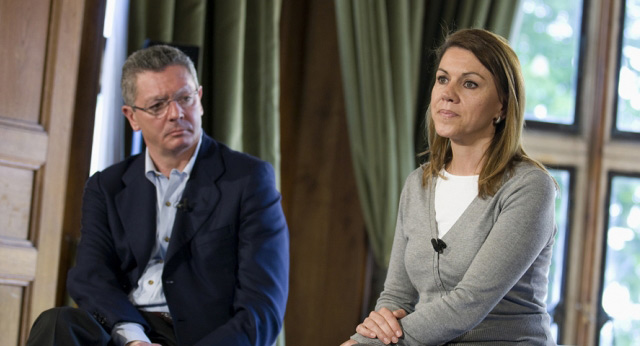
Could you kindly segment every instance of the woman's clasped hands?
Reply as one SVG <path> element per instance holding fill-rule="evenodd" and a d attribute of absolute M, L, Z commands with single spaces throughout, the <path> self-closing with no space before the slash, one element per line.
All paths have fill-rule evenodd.
<path fill-rule="evenodd" d="M 404 309 L 400 309 L 392 311 L 387 308 L 382 308 L 377 311 L 372 311 L 366 319 L 355 328 L 357 333 L 368 338 L 376 338 L 385 344 L 397 343 L 403 332 L 398 320 L 404 318 L 407 314 Z M 343 346 L 349 346 L 358 343 L 354 340 L 349 340 L 340 345 Z"/>

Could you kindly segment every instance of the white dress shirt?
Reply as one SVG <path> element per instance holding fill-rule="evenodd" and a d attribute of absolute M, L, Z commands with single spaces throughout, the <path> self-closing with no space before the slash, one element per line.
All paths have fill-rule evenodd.
<path fill-rule="evenodd" d="M 185 188 L 201 145 L 202 138 L 200 138 L 195 151 L 182 172 L 172 169 L 168 178 L 157 170 L 149 154 L 148 147 L 145 151 L 145 175 L 155 186 L 157 195 L 156 216 L 157 227 L 155 245 L 150 260 L 138 282 L 137 286 L 129 294 L 129 299 L 139 310 L 159 312 L 169 312 L 162 285 L 162 275 L 167 251 L 175 218 L 177 207 L 181 201 L 183 192 Z M 124 322 L 115 324 L 111 334 L 114 342 L 119 346 L 135 340 L 150 342 L 141 325 L 131 322 Z"/>

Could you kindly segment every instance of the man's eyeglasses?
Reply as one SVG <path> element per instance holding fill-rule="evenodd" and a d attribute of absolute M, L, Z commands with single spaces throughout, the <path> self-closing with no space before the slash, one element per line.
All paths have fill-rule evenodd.
<path fill-rule="evenodd" d="M 130 107 L 134 110 L 140 110 L 145 112 L 153 116 L 157 117 L 161 117 L 165 116 L 168 110 L 169 106 L 172 101 L 175 101 L 180 107 L 184 109 L 192 107 L 196 102 L 198 90 L 188 93 L 184 93 L 177 95 L 172 98 L 165 100 L 161 100 L 146 108 L 136 106 L 134 105 Z"/>

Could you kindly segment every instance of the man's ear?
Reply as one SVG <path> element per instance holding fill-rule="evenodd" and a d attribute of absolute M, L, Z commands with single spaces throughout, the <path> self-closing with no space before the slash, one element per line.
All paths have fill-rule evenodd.
<path fill-rule="evenodd" d="M 135 113 L 131 107 L 126 105 L 125 105 L 121 107 L 122 112 L 129 122 L 130 125 L 133 130 L 133 131 L 137 131 L 141 129 L 137 122 Z"/>

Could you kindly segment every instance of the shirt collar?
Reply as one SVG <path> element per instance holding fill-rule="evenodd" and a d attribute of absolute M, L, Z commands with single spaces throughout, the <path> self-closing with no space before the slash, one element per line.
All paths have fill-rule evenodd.
<path fill-rule="evenodd" d="M 145 175 L 151 180 L 154 176 L 158 176 L 162 175 L 157 169 L 150 156 L 148 146 L 145 150 Z M 202 132 L 195 150 L 191 157 L 189 161 L 181 173 L 189 176 L 192 170 L 202 142 L 203 133 Z M 176 169 L 172 169 L 172 172 L 177 171 Z"/>

